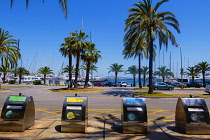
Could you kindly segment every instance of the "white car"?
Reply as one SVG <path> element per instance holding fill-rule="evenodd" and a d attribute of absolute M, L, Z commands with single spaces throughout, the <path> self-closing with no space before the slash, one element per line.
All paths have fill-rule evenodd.
<path fill-rule="evenodd" d="M 210 93 L 210 85 L 209 84 L 205 86 L 205 92 Z"/>
<path fill-rule="evenodd" d="M 82 81 L 78 82 L 79 87 L 80 86 L 84 86 L 85 85 L 85 81 L 80 82 Z M 88 86 L 92 86 L 92 83 L 90 82 L 88 82 Z"/>
<path fill-rule="evenodd" d="M 122 86 L 126 87 L 127 85 L 127 83 L 123 81 L 121 82 L 119 82 L 115 85 L 118 86 L 122 87 Z"/>

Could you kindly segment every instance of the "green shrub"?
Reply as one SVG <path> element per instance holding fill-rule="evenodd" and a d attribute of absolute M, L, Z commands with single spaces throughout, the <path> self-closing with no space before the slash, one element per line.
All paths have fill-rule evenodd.
<path fill-rule="evenodd" d="M 41 85 L 41 81 L 37 80 L 34 80 L 33 83 L 35 85 Z"/>
<path fill-rule="evenodd" d="M 15 80 L 9 80 L 9 82 L 7 83 L 11 84 L 15 84 Z"/>

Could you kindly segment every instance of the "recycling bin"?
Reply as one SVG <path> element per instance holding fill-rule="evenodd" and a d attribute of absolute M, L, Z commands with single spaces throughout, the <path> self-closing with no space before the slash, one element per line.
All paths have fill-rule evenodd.
<path fill-rule="evenodd" d="M 178 129 L 180 129 L 183 133 L 190 134 L 210 134 L 210 122 L 208 108 L 203 98 L 179 98 L 177 102 L 175 116 L 175 124 Z"/>
<path fill-rule="evenodd" d="M 62 112 L 61 127 L 61 132 L 78 132 L 85 133 L 87 127 L 88 119 L 88 99 L 89 98 L 85 97 L 66 96 L 64 99 Z"/>
<path fill-rule="evenodd" d="M 32 96 L 25 96 L 12 95 L 8 96 L 5 102 L 1 113 L 0 124 L 0 131 L 24 131 L 30 127 L 34 125 L 35 119 L 35 110 L 33 98 Z"/>
<path fill-rule="evenodd" d="M 147 118 L 147 110 L 146 105 L 145 98 L 123 98 L 122 103 L 122 121 L 123 133 L 147 133 L 148 129 Z"/>

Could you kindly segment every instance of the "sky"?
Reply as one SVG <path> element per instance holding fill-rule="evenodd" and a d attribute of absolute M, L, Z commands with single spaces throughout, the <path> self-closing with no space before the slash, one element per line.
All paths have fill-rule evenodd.
<path fill-rule="evenodd" d="M 123 42 L 123 38 L 125 34 L 124 28 L 125 26 L 125 19 L 127 18 L 129 13 L 126 9 L 133 7 L 133 4 L 142 0 L 68 0 L 68 17 L 66 20 L 57 0 L 45 0 L 45 4 L 40 0 L 30 0 L 28 9 L 26 9 L 25 0 L 15 0 L 12 10 L 10 7 L 10 0 L 0 0 L 0 27 L 5 31 L 9 31 L 9 34 L 14 36 L 14 39 L 20 40 L 20 50 L 22 58 L 17 65 L 24 67 L 31 72 L 36 73 L 39 68 L 42 67 L 47 66 L 51 68 L 55 74 L 59 74 L 62 68 L 68 65 L 68 59 L 63 57 L 59 51 L 60 47 L 60 44 L 64 43 L 64 38 L 68 37 L 71 32 L 83 29 L 85 33 L 91 36 L 96 48 L 101 51 L 102 60 L 101 58 L 96 65 L 99 69 L 93 74 L 101 77 L 114 76 L 114 72 L 108 74 L 110 65 L 114 63 L 122 64 L 124 69 L 127 70 L 130 66 L 134 65 L 138 66 L 138 62 L 137 58 L 124 59 L 122 52 L 124 48 Z M 203 61 L 210 62 L 210 59 L 208 49 L 210 45 L 210 38 L 209 34 L 210 30 L 210 11 L 209 13 L 210 0 L 170 0 L 160 7 L 158 12 L 165 11 L 169 11 L 175 14 L 178 21 L 179 21 L 181 33 L 179 34 L 173 29 L 171 29 L 177 40 L 179 47 L 175 47 L 169 43 L 168 48 L 163 47 L 160 51 L 158 45 L 156 50 L 157 54 L 154 64 L 154 70 L 161 66 L 166 66 L 170 69 L 170 59 L 171 61 L 171 71 L 174 72 L 175 76 L 180 76 L 180 67 L 181 61 L 180 56 L 180 49 L 182 53 L 182 60 L 184 71 L 188 66 L 193 66 Z M 142 61 L 142 66 L 148 66 L 148 60 L 144 58 Z M 131 77 L 131 75 L 123 73 L 119 73 L 118 76 L 125 77 Z M 153 0 L 153 5 L 160 1 L 158 0 Z M 90 41 L 89 37 L 86 41 Z M 73 62 L 75 66 L 75 60 Z"/>

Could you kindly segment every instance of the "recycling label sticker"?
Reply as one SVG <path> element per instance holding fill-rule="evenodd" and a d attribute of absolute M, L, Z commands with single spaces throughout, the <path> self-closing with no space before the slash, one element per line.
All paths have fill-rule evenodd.
<path fill-rule="evenodd" d="M 70 119 L 74 119 L 75 117 L 74 113 L 72 112 L 68 112 L 67 114 L 67 118 Z"/>
<path fill-rule="evenodd" d="M 22 97 L 14 96 L 10 96 L 9 101 L 25 101 L 26 99 L 26 97 Z"/>
<path fill-rule="evenodd" d="M 136 115 L 134 113 L 130 113 L 128 114 L 128 118 L 131 122 L 132 121 L 136 120 Z"/>

